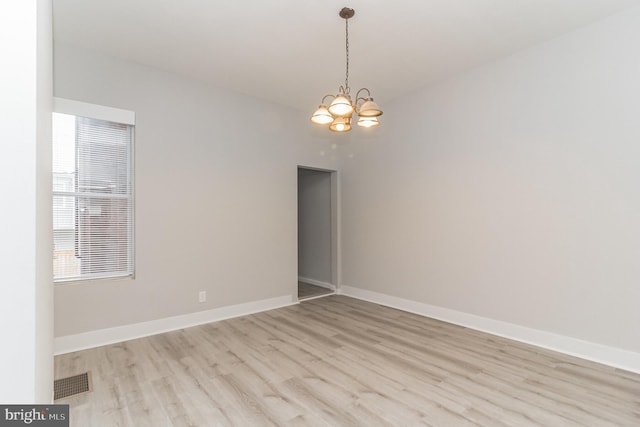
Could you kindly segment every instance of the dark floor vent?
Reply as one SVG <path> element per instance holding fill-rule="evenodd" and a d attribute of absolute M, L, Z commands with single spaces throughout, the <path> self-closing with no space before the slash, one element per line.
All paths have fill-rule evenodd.
<path fill-rule="evenodd" d="M 75 376 L 59 379 L 54 381 L 54 400 L 60 399 L 74 395 L 90 391 L 92 390 L 90 372 L 86 372 Z"/>

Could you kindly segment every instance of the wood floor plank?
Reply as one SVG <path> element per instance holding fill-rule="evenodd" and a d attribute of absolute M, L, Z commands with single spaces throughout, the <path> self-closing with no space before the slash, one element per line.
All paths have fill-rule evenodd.
<path fill-rule="evenodd" d="M 305 299 L 333 293 L 334 291 L 330 289 L 323 287 L 303 282 L 299 281 L 298 284 L 298 298 L 301 300 Z"/>
<path fill-rule="evenodd" d="M 635 374 L 458 326 L 335 294 L 289 307 L 55 357 L 55 378 L 61 378 L 91 370 L 94 391 L 56 401 L 70 404 L 71 426 L 83 427 L 124 426 L 428 426 L 640 426 L 640 375 Z"/>

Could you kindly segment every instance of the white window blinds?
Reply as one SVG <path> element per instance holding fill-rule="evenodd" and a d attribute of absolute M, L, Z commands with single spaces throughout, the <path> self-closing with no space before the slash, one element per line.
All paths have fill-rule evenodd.
<path fill-rule="evenodd" d="M 129 276 L 133 274 L 133 165 L 132 161 L 133 143 L 133 125 L 71 115 L 54 113 L 53 120 L 53 210 L 54 232 L 54 281 L 59 281 L 111 277 Z"/>

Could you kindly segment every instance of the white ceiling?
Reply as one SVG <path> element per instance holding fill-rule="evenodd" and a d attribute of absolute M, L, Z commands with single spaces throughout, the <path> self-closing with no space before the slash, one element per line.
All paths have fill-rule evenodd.
<path fill-rule="evenodd" d="M 352 91 L 367 86 L 381 106 L 396 97 L 453 74 L 544 41 L 634 5 L 640 4 L 639 0 L 311 0 L 54 0 L 54 37 L 56 41 L 98 50 L 108 54 L 169 71 L 312 113 L 324 94 L 334 92 L 344 82 L 345 62 L 344 39 L 344 21 L 336 14 L 344 6 L 354 8 L 357 14 L 349 21 L 351 58 L 350 83 Z"/>

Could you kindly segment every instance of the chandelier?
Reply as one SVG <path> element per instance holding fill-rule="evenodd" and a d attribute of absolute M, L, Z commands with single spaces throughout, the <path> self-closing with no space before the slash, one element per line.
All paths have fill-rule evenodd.
<path fill-rule="evenodd" d="M 329 125 L 330 130 L 336 132 L 346 132 L 351 130 L 351 126 L 352 118 L 354 113 L 358 116 L 357 125 L 368 128 L 380 125 L 377 117 L 383 114 L 379 107 L 374 101 L 368 88 L 360 88 L 356 93 L 355 100 L 351 99 L 349 83 L 349 35 L 348 20 L 354 16 L 355 12 L 353 9 L 345 7 L 339 12 L 339 16 L 345 20 L 346 71 L 345 78 L 345 84 L 340 86 L 337 95 L 327 94 L 322 99 L 321 104 L 311 117 L 312 122 L 319 125 Z M 328 107 L 325 100 L 333 98 Z"/>

